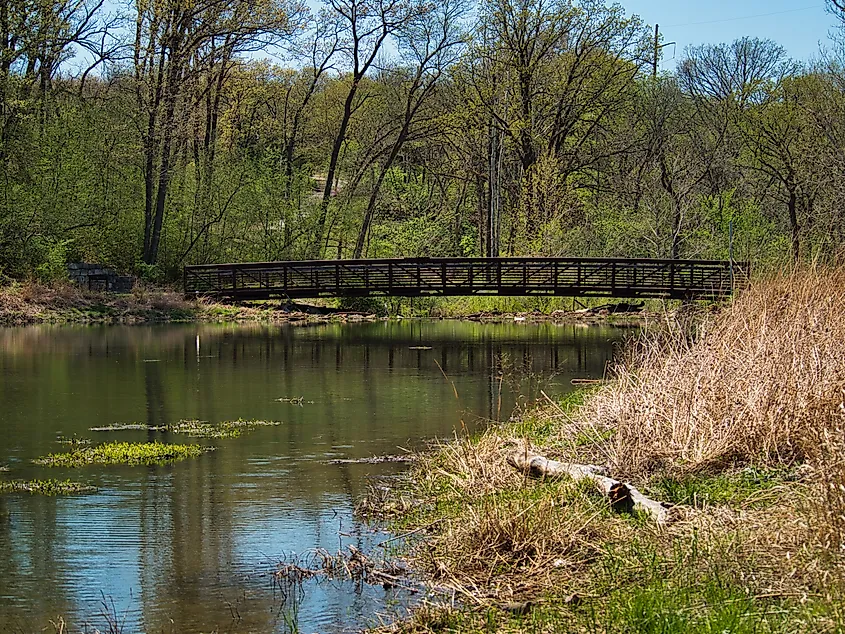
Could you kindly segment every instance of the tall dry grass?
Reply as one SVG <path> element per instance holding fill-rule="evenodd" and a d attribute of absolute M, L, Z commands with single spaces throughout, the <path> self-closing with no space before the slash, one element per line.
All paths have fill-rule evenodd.
<path fill-rule="evenodd" d="M 813 269 L 756 283 L 714 318 L 705 321 L 694 338 L 676 331 L 650 338 L 615 368 L 616 382 L 590 400 L 582 418 L 602 430 L 614 429 L 607 453 L 616 473 L 641 477 L 659 470 L 706 471 L 734 464 L 782 465 L 819 457 L 826 434 L 837 434 L 845 425 L 845 269 Z"/>

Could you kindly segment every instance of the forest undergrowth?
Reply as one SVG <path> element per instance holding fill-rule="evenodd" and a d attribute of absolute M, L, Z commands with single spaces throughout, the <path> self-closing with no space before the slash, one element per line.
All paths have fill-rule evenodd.
<path fill-rule="evenodd" d="M 436 591 L 413 608 L 404 621 L 383 626 L 385 632 L 845 632 L 845 283 L 845 270 L 817 268 L 756 282 L 721 310 L 693 320 L 675 315 L 631 344 L 613 367 L 608 384 L 544 402 L 510 422 L 492 426 L 479 435 L 455 439 L 422 456 L 398 486 L 375 487 L 359 508 L 361 514 L 384 522 L 407 538 L 396 548 Z M 612 477 L 627 481 L 670 508 L 670 521 L 659 525 L 647 516 L 616 512 L 589 481 L 529 477 L 508 465 L 507 456 L 519 446 L 567 463 L 604 465 Z"/>

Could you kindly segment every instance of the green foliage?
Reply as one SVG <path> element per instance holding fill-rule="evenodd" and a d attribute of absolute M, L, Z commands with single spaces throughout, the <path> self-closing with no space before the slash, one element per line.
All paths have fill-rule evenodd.
<path fill-rule="evenodd" d="M 361 76 L 347 133 L 341 144 L 334 190 L 324 208 L 322 198 L 326 170 L 352 77 L 313 76 L 308 63 L 280 69 L 267 61 L 232 58 L 195 66 L 203 54 L 164 55 L 161 59 L 184 65 L 172 115 L 165 107 L 167 94 L 146 104 L 155 72 L 113 67 L 84 81 L 63 78 L 55 62 L 66 55 L 72 15 L 30 24 L 24 4 L 12 3 L 10 11 L 25 11 L 12 22 L 33 27 L 13 37 L 4 59 L 17 60 L 3 80 L 0 149 L 5 174 L 0 201 L 0 270 L 13 278 L 59 279 L 67 259 L 101 262 L 155 283 L 179 280 L 183 264 L 351 256 L 372 196 L 373 222 L 362 242 L 369 257 L 528 255 L 727 258 L 731 226 L 734 257 L 764 268 L 782 266 L 796 248 L 806 258 L 831 259 L 845 238 L 841 156 L 845 152 L 843 70 L 836 64 L 806 72 L 790 63 L 774 43 L 745 38 L 732 44 L 691 48 L 678 71 L 652 79 L 642 62 L 650 53 L 650 29 L 618 6 L 529 3 L 523 13 L 498 0 L 478 8 L 471 29 L 488 34 L 443 58 L 444 67 L 419 75 L 437 81 L 413 112 L 403 145 L 392 155 L 410 95 L 420 95 L 408 34 L 396 42 L 396 63 Z M 141 258 L 157 191 L 166 180 L 160 246 L 154 258 Z M 272 2 L 240 7 L 243 18 L 280 27 L 287 4 Z M 37 42 L 40 56 L 52 52 L 43 78 L 20 45 Z M 198 43 L 208 43 L 211 16 L 190 22 Z M 527 21 L 524 43 L 502 36 L 519 21 Z M 165 129 L 171 135 L 167 169 L 163 169 Z M 736 55 L 743 56 L 744 76 L 736 75 Z M 160 9 L 154 3 L 136 7 L 151 13 Z M 595 51 L 590 55 L 570 55 L 573 49 Z M 62 14 L 69 6 L 41 7 Z M 239 21 L 224 28 L 247 28 Z"/>
<path fill-rule="evenodd" d="M 67 279 L 67 245 L 72 241 L 68 240 L 64 240 L 45 245 L 44 250 L 44 254 L 40 257 L 41 263 L 36 266 L 35 271 L 36 278 L 42 282 L 48 282 Z"/>
<path fill-rule="evenodd" d="M 157 264 L 148 264 L 138 260 L 135 264 L 135 270 L 137 275 L 142 281 L 154 283 L 159 283 L 164 281 L 165 277 L 161 266 Z"/>

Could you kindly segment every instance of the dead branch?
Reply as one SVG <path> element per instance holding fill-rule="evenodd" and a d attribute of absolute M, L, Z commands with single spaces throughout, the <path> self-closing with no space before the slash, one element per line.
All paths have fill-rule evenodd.
<path fill-rule="evenodd" d="M 521 472 L 534 477 L 569 477 L 576 481 L 586 479 L 592 481 L 609 498 L 611 506 L 614 510 L 630 512 L 638 510 L 649 515 L 659 524 L 664 524 L 669 521 L 669 510 L 660 502 L 650 499 L 629 483 L 625 483 L 607 476 L 605 468 L 597 465 L 567 463 L 548 459 L 541 455 L 530 452 L 526 449 L 519 449 L 508 456 L 507 460 L 509 464 Z"/>

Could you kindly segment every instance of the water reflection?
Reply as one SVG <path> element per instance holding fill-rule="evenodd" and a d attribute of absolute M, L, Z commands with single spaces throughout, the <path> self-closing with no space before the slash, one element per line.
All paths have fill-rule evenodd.
<path fill-rule="evenodd" d="M 295 625 L 303 631 L 336 631 L 360 625 L 393 602 L 392 590 L 342 583 L 310 583 L 300 592 L 276 587 L 268 574 L 279 557 L 319 547 L 334 551 L 350 542 L 365 550 L 380 537 L 353 522 L 352 507 L 372 476 L 391 473 L 396 465 L 328 464 L 328 459 L 390 453 L 432 437 L 450 435 L 459 424 L 508 416 L 519 393 L 530 396 L 551 375 L 556 392 L 568 390 L 571 377 L 600 377 L 622 330 L 566 326 L 486 325 L 452 322 L 389 322 L 307 328 L 229 325 L 10 329 L 0 331 L 0 402 L 3 408 L 0 462 L 12 466 L 14 477 L 75 477 L 100 486 L 98 494 L 70 498 L 0 497 L 0 570 L 0 630 L 33 630 L 60 614 L 80 627 L 87 618 L 102 629 L 104 608 L 126 622 L 124 631 L 286 631 Z M 219 449 L 197 460 L 166 467 L 50 471 L 32 466 L 30 459 L 57 449 L 56 435 L 91 437 L 88 427 L 116 422 L 169 423 L 183 417 L 215 421 L 242 418 L 274 419 L 283 424 L 219 443 Z M 125 432 L 97 435 L 98 439 L 187 441 L 158 432 Z M 301 399 L 301 404 L 279 401 L 284 397 Z M 521 381 L 505 380 L 506 373 L 522 377 Z"/>

